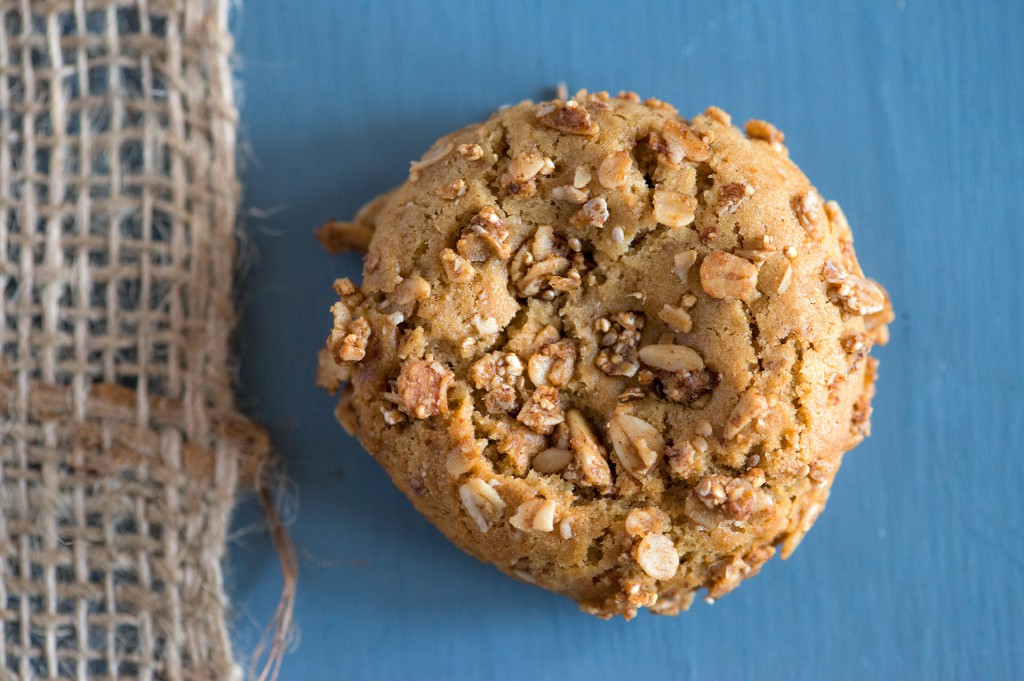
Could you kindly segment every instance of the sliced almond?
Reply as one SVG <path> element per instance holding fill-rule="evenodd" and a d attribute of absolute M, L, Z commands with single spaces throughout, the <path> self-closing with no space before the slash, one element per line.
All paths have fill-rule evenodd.
<path fill-rule="evenodd" d="M 628 414 L 617 414 L 609 421 L 609 434 L 616 456 L 621 464 L 631 473 L 638 476 L 646 473 L 665 449 L 665 443 L 659 431 L 644 420 Z"/>
<path fill-rule="evenodd" d="M 601 489 L 605 489 L 611 486 L 611 474 L 604 450 L 598 442 L 596 436 L 580 410 L 571 409 L 566 414 L 566 422 L 570 436 L 569 445 L 574 457 L 573 467 L 575 475 L 581 484 Z"/>
<path fill-rule="evenodd" d="M 656 368 L 671 372 L 692 371 L 697 371 L 704 368 L 704 362 L 696 351 L 686 346 L 671 344 L 653 344 L 642 347 L 639 351 L 639 358 L 643 363 Z"/>

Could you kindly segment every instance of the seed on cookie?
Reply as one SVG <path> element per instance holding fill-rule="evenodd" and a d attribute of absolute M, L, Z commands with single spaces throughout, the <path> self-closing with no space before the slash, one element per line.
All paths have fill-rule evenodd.
<path fill-rule="evenodd" d="M 557 448 L 549 448 L 534 456 L 531 463 L 532 468 L 538 472 L 544 474 L 550 474 L 559 472 L 566 468 L 572 460 L 572 452 L 567 449 Z"/>

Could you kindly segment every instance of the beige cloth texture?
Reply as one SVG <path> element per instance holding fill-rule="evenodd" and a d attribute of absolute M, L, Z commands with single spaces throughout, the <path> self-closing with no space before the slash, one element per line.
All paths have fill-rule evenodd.
<path fill-rule="evenodd" d="M 0 679 L 235 679 L 244 675 L 232 656 L 221 567 L 236 488 L 253 483 L 268 453 L 265 436 L 234 411 L 230 345 L 238 183 L 235 165 L 237 114 L 233 99 L 227 0 L 0 0 L 0 477 Z"/>

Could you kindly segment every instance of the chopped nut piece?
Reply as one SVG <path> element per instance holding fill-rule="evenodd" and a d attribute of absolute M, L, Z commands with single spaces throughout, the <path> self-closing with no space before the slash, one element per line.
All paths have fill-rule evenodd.
<path fill-rule="evenodd" d="M 554 528 L 554 518 L 556 507 L 555 501 L 544 499 L 531 499 L 521 504 L 514 515 L 510 518 L 509 522 L 514 528 L 523 531 L 551 532 Z"/>
<path fill-rule="evenodd" d="M 414 274 L 402 280 L 394 290 L 388 296 L 389 301 L 394 304 L 399 306 L 408 305 L 424 299 L 430 295 L 431 287 L 429 283 L 422 277 L 416 274 Z"/>
<path fill-rule="evenodd" d="M 534 178 L 538 175 L 547 175 L 554 171 L 554 164 L 552 160 L 535 152 L 527 152 L 514 156 L 500 180 L 503 187 L 512 194 L 520 196 L 533 196 L 536 192 L 536 182 Z"/>
<path fill-rule="evenodd" d="M 491 526 L 491 518 L 498 517 L 505 508 L 506 504 L 494 489 L 480 478 L 473 478 L 460 487 L 459 493 L 462 504 L 470 517 L 477 525 L 482 532 L 487 533 Z"/>
<path fill-rule="evenodd" d="M 450 282 L 455 283 L 467 283 L 471 281 L 475 273 L 473 266 L 467 259 L 457 254 L 453 250 L 445 248 L 441 256 L 442 265 L 446 275 Z"/>
<path fill-rule="evenodd" d="M 451 183 L 437 188 L 434 193 L 438 196 L 445 199 L 454 200 L 466 194 L 466 182 L 462 179 L 458 179 Z"/>
<path fill-rule="evenodd" d="M 548 386 L 541 386 L 536 388 L 524 405 L 517 418 L 522 423 L 536 432 L 549 435 L 555 426 L 565 421 L 565 415 L 560 404 L 558 389 Z"/>
<path fill-rule="evenodd" d="M 327 341 L 327 348 L 331 351 L 335 361 L 339 364 L 348 365 L 358 362 L 365 357 L 367 345 L 371 334 L 371 328 L 366 319 L 362 318 L 351 320 L 351 316 L 346 305 L 342 300 L 332 306 L 331 310 L 334 316 L 334 324 Z"/>
<path fill-rule="evenodd" d="M 572 460 L 573 457 L 572 452 L 567 449 L 555 448 L 550 448 L 541 452 L 534 457 L 532 461 L 532 469 L 542 474 L 551 474 L 556 473 L 566 468 Z"/>
<path fill-rule="evenodd" d="M 864 279 L 848 273 L 838 264 L 828 260 L 823 266 L 822 275 L 829 287 L 829 295 L 835 301 L 842 304 L 850 312 L 860 315 L 869 315 L 883 311 L 887 303 L 887 297 L 885 291 L 875 282 L 869 279 Z"/>
<path fill-rule="evenodd" d="M 404 362 L 398 377 L 396 385 L 397 393 L 403 401 L 405 412 L 418 419 L 424 419 L 439 413 L 443 414 L 448 412 L 447 393 L 449 386 L 454 379 L 453 372 L 428 356 L 426 359 L 411 359 Z"/>
<path fill-rule="evenodd" d="M 741 396 L 738 402 L 730 414 L 722 435 L 728 440 L 735 438 L 746 425 L 763 414 L 768 409 L 768 400 L 755 388 L 748 388 Z"/>
<path fill-rule="evenodd" d="M 700 276 L 703 289 L 709 296 L 719 299 L 729 299 L 736 298 L 750 303 L 757 295 L 756 287 L 758 274 L 757 267 L 748 261 L 721 250 L 715 250 L 701 261 Z"/>
<path fill-rule="evenodd" d="M 773 148 L 780 148 L 784 140 L 784 134 L 769 122 L 757 119 L 751 119 L 745 123 L 745 130 L 749 138 L 763 140 L 771 144 Z"/>
<path fill-rule="evenodd" d="M 710 147 L 704 136 L 706 132 L 702 131 L 698 132 L 684 123 L 673 120 L 669 120 L 663 125 L 662 132 L 667 148 L 665 156 L 673 167 L 678 167 L 684 158 L 697 162 L 707 161 L 710 157 Z"/>
<path fill-rule="evenodd" d="M 316 230 L 316 237 L 327 252 L 332 255 L 350 251 L 366 253 L 374 232 L 373 226 L 357 222 L 346 222 L 334 220 L 328 220 Z"/>
<path fill-rule="evenodd" d="M 578 205 L 584 204 L 589 199 L 589 191 L 576 188 L 576 187 L 567 185 L 556 187 L 551 190 L 551 197 L 556 200 Z"/>
<path fill-rule="evenodd" d="M 669 470 L 679 478 L 688 479 L 692 478 L 703 470 L 703 466 L 698 463 L 698 452 L 691 442 L 683 441 L 666 448 L 666 458 Z"/>
<path fill-rule="evenodd" d="M 571 524 L 571 519 L 566 518 L 561 521 L 559 528 L 561 537 L 565 540 L 570 540 L 573 536 Z"/>
<path fill-rule="evenodd" d="M 776 288 L 776 293 L 780 295 L 787 291 L 792 281 L 793 269 L 789 263 L 786 263 L 783 269 L 783 272 Z"/>
<path fill-rule="evenodd" d="M 599 227 L 603 226 L 609 217 L 609 213 L 605 197 L 597 197 L 586 202 L 570 219 L 570 224 L 576 227 L 595 226 Z"/>
<path fill-rule="evenodd" d="M 611 320 L 603 318 L 595 321 L 595 330 L 602 334 L 598 339 L 598 344 L 602 349 L 595 358 L 595 365 L 605 373 L 614 376 L 634 376 L 639 368 L 637 348 L 640 338 L 640 331 L 644 325 L 645 319 L 643 313 L 631 312 L 624 312 L 611 315 Z"/>
<path fill-rule="evenodd" d="M 492 317 L 482 318 L 478 315 L 473 316 L 472 323 L 479 333 L 483 335 L 491 335 L 500 332 L 500 327 L 496 319 Z"/>
<path fill-rule="evenodd" d="M 605 490 L 611 486 L 611 474 L 604 448 L 599 444 L 596 436 L 583 415 L 578 410 L 570 409 L 566 414 L 566 422 L 570 436 L 569 445 L 574 457 L 570 470 L 570 476 L 580 484 L 594 487 L 600 490 Z"/>
<path fill-rule="evenodd" d="M 769 259 L 774 252 L 773 250 L 757 249 L 734 249 L 733 254 L 748 260 L 757 265 L 761 265 Z"/>
<path fill-rule="evenodd" d="M 669 519 L 666 513 L 658 508 L 650 507 L 646 508 L 633 508 L 627 515 L 624 525 L 625 531 L 629 536 L 640 537 L 647 535 L 653 532 L 660 533 L 669 526 Z"/>
<path fill-rule="evenodd" d="M 730 215 L 736 211 L 745 198 L 752 196 L 755 190 L 753 186 L 748 184 L 737 182 L 731 182 L 720 187 L 717 200 L 716 209 L 716 213 L 720 216 L 724 217 Z"/>
<path fill-rule="evenodd" d="M 665 534 L 653 533 L 646 536 L 639 542 L 634 550 L 634 556 L 638 564 L 645 573 L 657 580 L 668 580 L 675 576 L 678 570 L 680 562 L 680 556 L 673 543 Z"/>
<path fill-rule="evenodd" d="M 580 189 L 586 188 L 592 180 L 592 174 L 590 169 L 587 165 L 582 165 L 577 167 L 574 173 L 573 187 Z"/>
<path fill-rule="evenodd" d="M 623 243 L 625 240 L 625 234 L 623 228 L 620 226 L 615 226 L 612 230 L 612 239 L 614 243 L 619 244 Z"/>
<path fill-rule="evenodd" d="M 528 376 L 535 386 L 550 385 L 557 387 L 565 387 L 573 375 L 577 354 L 576 343 L 570 340 L 562 340 L 555 343 L 548 344 L 530 358 L 528 362 Z"/>
<path fill-rule="evenodd" d="M 457 149 L 459 154 L 468 160 L 478 160 L 482 157 L 484 152 L 481 145 L 474 143 L 468 144 L 460 144 Z"/>
<path fill-rule="evenodd" d="M 710 106 L 705 109 L 704 114 L 713 120 L 726 126 L 731 125 L 732 120 L 730 115 L 719 107 L 714 106 Z"/>
<path fill-rule="evenodd" d="M 742 521 L 774 504 L 771 496 L 761 489 L 765 481 L 764 473 L 760 469 L 754 468 L 738 478 L 730 478 L 719 475 L 711 475 L 704 478 L 694 489 L 694 495 L 707 509 L 718 510 L 734 521 Z"/>
<path fill-rule="evenodd" d="M 617 414 L 609 420 L 609 434 L 616 456 L 625 469 L 634 475 L 640 476 L 646 473 L 665 449 L 665 443 L 658 430 L 644 420 L 628 414 Z"/>
<path fill-rule="evenodd" d="M 643 363 L 661 370 L 672 372 L 691 371 L 697 371 L 704 368 L 704 362 L 696 351 L 686 346 L 670 344 L 652 344 L 639 349 L 639 358 Z"/>
<path fill-rule="evenodd" d="M 673 271 L 680 280 L 685 284 L 687 283 L 689 271 L 692 266 L 696 262 L 697 254 L 695 250 L 687 250 L 676 254 L 674 257 Z"/>
<path fill-rule="evenodd" d="M 792 208 L 800 223 L 804 228 L 810 238 L 817 239 L 821 236 L 818 226 L 819 219 L 819 215 L 822 210 L 821 201 L 818 195 L 815 191 L 811 190 L 801 195 L 794 196 L 791 202 Z"/>
<path fill-rule="evenodd" d="M 681 193 L 665 190 L 655 190 L 653 197 L 653 211 L 655 222 L 674 228 L 684 227 L 692 223 L 694 219 L 697 202 L 695 198 Z"/>
<path fill-rule="evenodd" d="M 716 373 L 707 368 L 697 370 L 673 372 L 659 372 L 658 379 L 665 397 L 671 401 L 682 404 L 690 404 L 714 388 L 719 383 L 719 378 Z"/>
<path fill-rule="evenodd" d="M 682 333 L 687 333 L 691 331 L 692 327 L 692 321 L 690 315 L 685 309 L 678 307 L 673 307 L 666 304 L 658 314 L 659 318 L 663 321 L 670 327 L 675 330 Z"/>
<path fill-rule="evenodd" d="M 470 368 L 470 377 L 476 389 L 485 391 L 484 404 L 489 414 L 510 413 L 518 404 L 518 394 L 516 390 L 517 379 L 523 374 L 523 365 L 518 356 L 513 353 L 507 353 L 496 351 L 484 355 Z"/>
<path fill-rule="evenodd" d="M 492 206 L 485 206 L 471 219 L 469 223 L 462 231 L 461 237 L 456 246 L 458 253 L 471 262 L 481 262 L 486 260 L 491 252 L 502 260 L 509 257 L 511 253 L 511 248 L 506 242 L 508 235 L 508 230 L 498 213 L 497 209 Z"/>
<path fill-rule="evenodd" d="M 521 246 L 509 264 L 509 275 L 522 297 L 539 297 L 545 300 L 551 300 L 559 294 L 577 289 L 581 285 L 582 279 L 581 274 L 590 268 L 590 264 L 585 254 L 571 251 L 566 237 L 553 233 L 551 226 L 541 225 L 534 233 L 533 237 Z"/>
<path fill-rule="evenodd" d="M 607 188 L 612 189 L 620 187 L 626 183 L 632 163 L 631 157 L 628 151 L 620 150 L 609 155 L 602 161 L 598 168 L 598 179 L 601 185 Z"/>
<path fill-rule="evenodd" d="M 586 136 L 596 136 L 599 132 L 599 126 L 592 119 L 588 111 L 573 100 L 563 103 L 557 100 L 549 103 L 543 104 L 538 108 L 537 117 L 542 124 L 565 133 Z"/>

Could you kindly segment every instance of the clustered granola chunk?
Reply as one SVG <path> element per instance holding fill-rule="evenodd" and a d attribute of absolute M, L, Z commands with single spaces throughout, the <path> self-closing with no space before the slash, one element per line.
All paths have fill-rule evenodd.
<path fill-rule="evenodd" d="M 742 131 L 716 106 L 689 121 L 661 100 L 581 91 L 570 99 L 518 104 L 438 141 L 411 168 L 407 182 L 371 203 L 350 222 L 328 222 L 317 233 L 330 251 L 365 250 L 364 281 L 337 280 L 332 329 L 319 360 L 318 385 L 341 393 L 337 414 L 417 507 L 457 545 L 508 574 L 574 598 L 593 615 L 633 617 L 642 606 L 664 615 L 685 610 L 700 590 L 711 601 L 731 591 L 775 554 L 790 555 L 822 510 L 843 454 L 868 435 L 877 362 L 868 355 L 873 345 L 885 343 L 893 311 L 883 287 L 864 276 L 855 256 L 850 228 L 836 202 L 825 201 L 788 157 L 783 133 L 765 121 L 750 120 Z"/>

